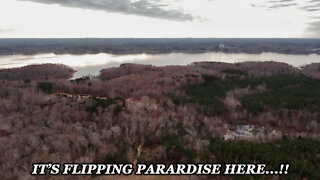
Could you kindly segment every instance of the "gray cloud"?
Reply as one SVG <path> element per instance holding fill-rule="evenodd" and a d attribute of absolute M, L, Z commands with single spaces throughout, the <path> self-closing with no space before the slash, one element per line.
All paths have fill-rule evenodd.
<path fill-rule="evenodd" d="M 316 21 L 316 22 L 309 23 L 309 26 L 306 30 L 307 33 L 308 31 L 308 37 L 315 38 L 320 38 L 320 21 Z"/>
<path fill-rule="evenodd" d="M 320 8 L 310 8 L 306 9 L 306 11 L 313 12 L 320 11 Z"/>
<path fill-rule="evenodd" d="M 283 3 L 292 2 L 295 0 L 274 0 L 270 1 L 267 2 L 271 3 Z"/>
<path fill-rule="evenodd" d="M 296 6 L 299 4 L 295 3 L 292 3 L 288 4 L 275 4 L 271 6 L 268 7 L 270 8 L 282 8 L 287 7 Z"/>
<path fill-rule="evenodd" d="M 99 10 L 107 12 L 115 12 L 132 15 L 136 15 L 154 18 L 173 20 L 180 21 L 190 21 L 194 19 L 194 18 L 191 14 L 183 12 L 182 10 L 176 10 L 168 9 L 168 4 L 164 4 L 160 1 L 148 0 L 19 0 L 22 1 L 31 1 L 40 3 L 51 4 L 58 4 L 62 6 L 69 7 L 73 7 L 87 9 Z"/>
<path fill-rule="evenodd" d="M 262 2 L 264 3 L 252 4 L 251 5 L 252 7 L 263 8 L 268 8 L 269 10 L 283 8 L 295 6 L 296 6 L 300 5 L 294 0 L 270 0 L 266 1 Z"/>
<path fill-rule="evenodd" d="M 301 9 L 309 12 L 313 12 L 320 11 L 320 0 L 313 0 L 309 2 L 308 5 L 306 5 L 302 7 L 301 8 Z"/>
<path fill-rule="evenodd" d="M 263 2 L 265 3 L 259 4 L 254 4 L 251 6 L 256 7 L 262 7 L 270 9 L 270 10 L 275 9 L 290 7 L 296 7 L 304 11 L 309 12 L 315 12 L 320 11 L 320 0 L 281 0 L 267 0 Z"/>
<path fill-rule="evenodd" d="M 312 38 L 320 38 L 320 17 L 318 12 L 320 12 L 320 0 L 265 0 L 263 3 L 259 4 L 255 4 L 251 5 L 254 7 L 261 8 L 267 8 L 270 10 L 279 9 L 289 7 L 295 7 L 305 12 L 305 15 L 309 18 L 311 22 L 307 24 L 307 28 L 305 30 L 305 37 Z"/>
<path fill-rule="evenodd" d="M 272 1 L 267 1 L 267 5 L 268 3 L 267 7 L 270 9 L 274 9 L 283 8 L 287 7 L 298 6 L 298 4 L 293 2 L 296 0 L 270 0 Z"/>
<path fill-rule="evenodd" d="M 8 33 L 14 31 L 13 29 L 0 29 L 0 34 L 4 33 Z"/>

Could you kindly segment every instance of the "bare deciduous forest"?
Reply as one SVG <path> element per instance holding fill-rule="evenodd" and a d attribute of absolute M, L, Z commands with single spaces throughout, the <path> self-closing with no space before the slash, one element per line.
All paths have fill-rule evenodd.
<path fill-rule="evenodd" d="M 20 177 L 27 179 L 33 179 L 30 174 L 30 165 L 35 162 L 42 162 L 109 163 L 141 162 L 146 163 L 180 163 L 193 162 L 197 163 L 256 162 L 266 162 L 269 169 L 276 169 L 282 161 L 289 163 L 298 161 L 301 163 L 292 163 L 290 177 L 313 179 L 319 178 L 320 143 L 319 139 L 320 125 L 320 64 L 312 64 L 299 69 L 283 63 L 269 62 L 249 62 L 232 64 L 212 62 L 198 62 L 185 66 L 173 66 L 159 67 L 148 65 L 124 64 L 117 68 L 103 69 L 98 77 L 86 77 L 70 80 L 74 71 L 69 67 L 55 64 L 33 65 L 20 68 L 0 70 L 0 176 L 6 179 L 16 179 Z M 89 177 L 76 177 L 80 179 Z"/>

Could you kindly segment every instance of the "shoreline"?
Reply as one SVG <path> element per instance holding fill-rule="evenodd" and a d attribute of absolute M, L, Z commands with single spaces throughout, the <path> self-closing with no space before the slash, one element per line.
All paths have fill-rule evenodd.
<path fill-rule="evenodd" d="M 104 51 L 94 52 L 71 52 L 59 53 L 50 51 L 48 52 L 27 53 L 0 53 L 0 57 L 7 56 L 13 56 L 17 55 L 26 56 L 31 56 L 47 54 L 53 54 L 58 56 L 61 55 L 80 55 L 78 56 L 85 55 L 95 55 L 102 54 L 121 55 L 135 55 L 139 54 L 154 55 L 172 54 L 176 53 L 191 54 L 195 54 L 214 53 L 235 54 L 245 54 L 256 55 L 260 55 L 264 53 L 271 53 L 287 55 L 320 55 L 320 52 L 300 53 L 287 53 L 272 51 L 251 52 L 241 51 L 219 51 L 211 50 L 213 51 L 208 50 L 210 51 L 144 51 L 124 52 L 108 52 Z"/>

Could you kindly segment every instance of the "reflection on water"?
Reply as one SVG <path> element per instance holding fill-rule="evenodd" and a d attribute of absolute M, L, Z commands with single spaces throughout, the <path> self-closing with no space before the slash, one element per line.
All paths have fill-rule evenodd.
<path fill-rule="evenodd" d="M 180 53 L 158 54 L 151 55 L 143 54 L 119 55 L 115 55 L 103 53 L 92 55 L 91 54 L 85 55 L 59 55 L 51 54 L 29 55 L 20 55 L 0 56 L 0 68 L 6 68 L 19 67 L 32 64 L 51 63 L 56 63 L 68 65 L 78 71 L 73 77 L 76 78 L 86 75 L 98 75 L 102 68 L 116 67 L 123 63 L 131 63 L 148 64 L 160 66 L 171 65 L 185 65 L 197 61 L 208 61 L 227 62 L 231 63 L 247 61 L 274 61 L 287 63 L 297 67 L 316 62 L 320 62 L 320 55 L 313 54 L 309 55 L 290 55 L 273 53 L 251 54 L 240 53 L 236 54 L 232 53 L 228 54 L 220 52 L 210 52 L 208 53 L 191 54 L 185 53 Z"/>

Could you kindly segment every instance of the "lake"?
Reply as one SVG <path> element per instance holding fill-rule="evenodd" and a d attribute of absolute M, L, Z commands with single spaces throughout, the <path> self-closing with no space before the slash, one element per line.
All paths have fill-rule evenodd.
<path fill-rule="evenodd" d="M 320 55 L 313 54 L 307 55 L 293 55 L 273 53 L 252 54 L 240 53 L 207 52 L 209 53 L 200 53 L 196 54 L 186 53 L 151 54 L 140 54 L 116 55 L 103 53 L 97 54 L 75 55 L 62 55 L 50 54 L 28 55 L 16 55 L 0 56 L 0 69 L 18 67 L 34 64 L 51 63 L 58 63 L 67 65 L 78 71 L 76 72 L 73 78 L 78 78 L 87 75 L 92 75 L 94 76 L 99 74 L 100 70 L 104 68 L 117 67 L 121 64 L 126 63 L 148 64 L 160 66 L 173 65 L 186 65 L 198 61 L 212 61 L 234 63 L 248 61 L 274 61 L 287 63 L 296 67 L 299 67 L 308 64 L 318 62 L 320 63 Z"/>

